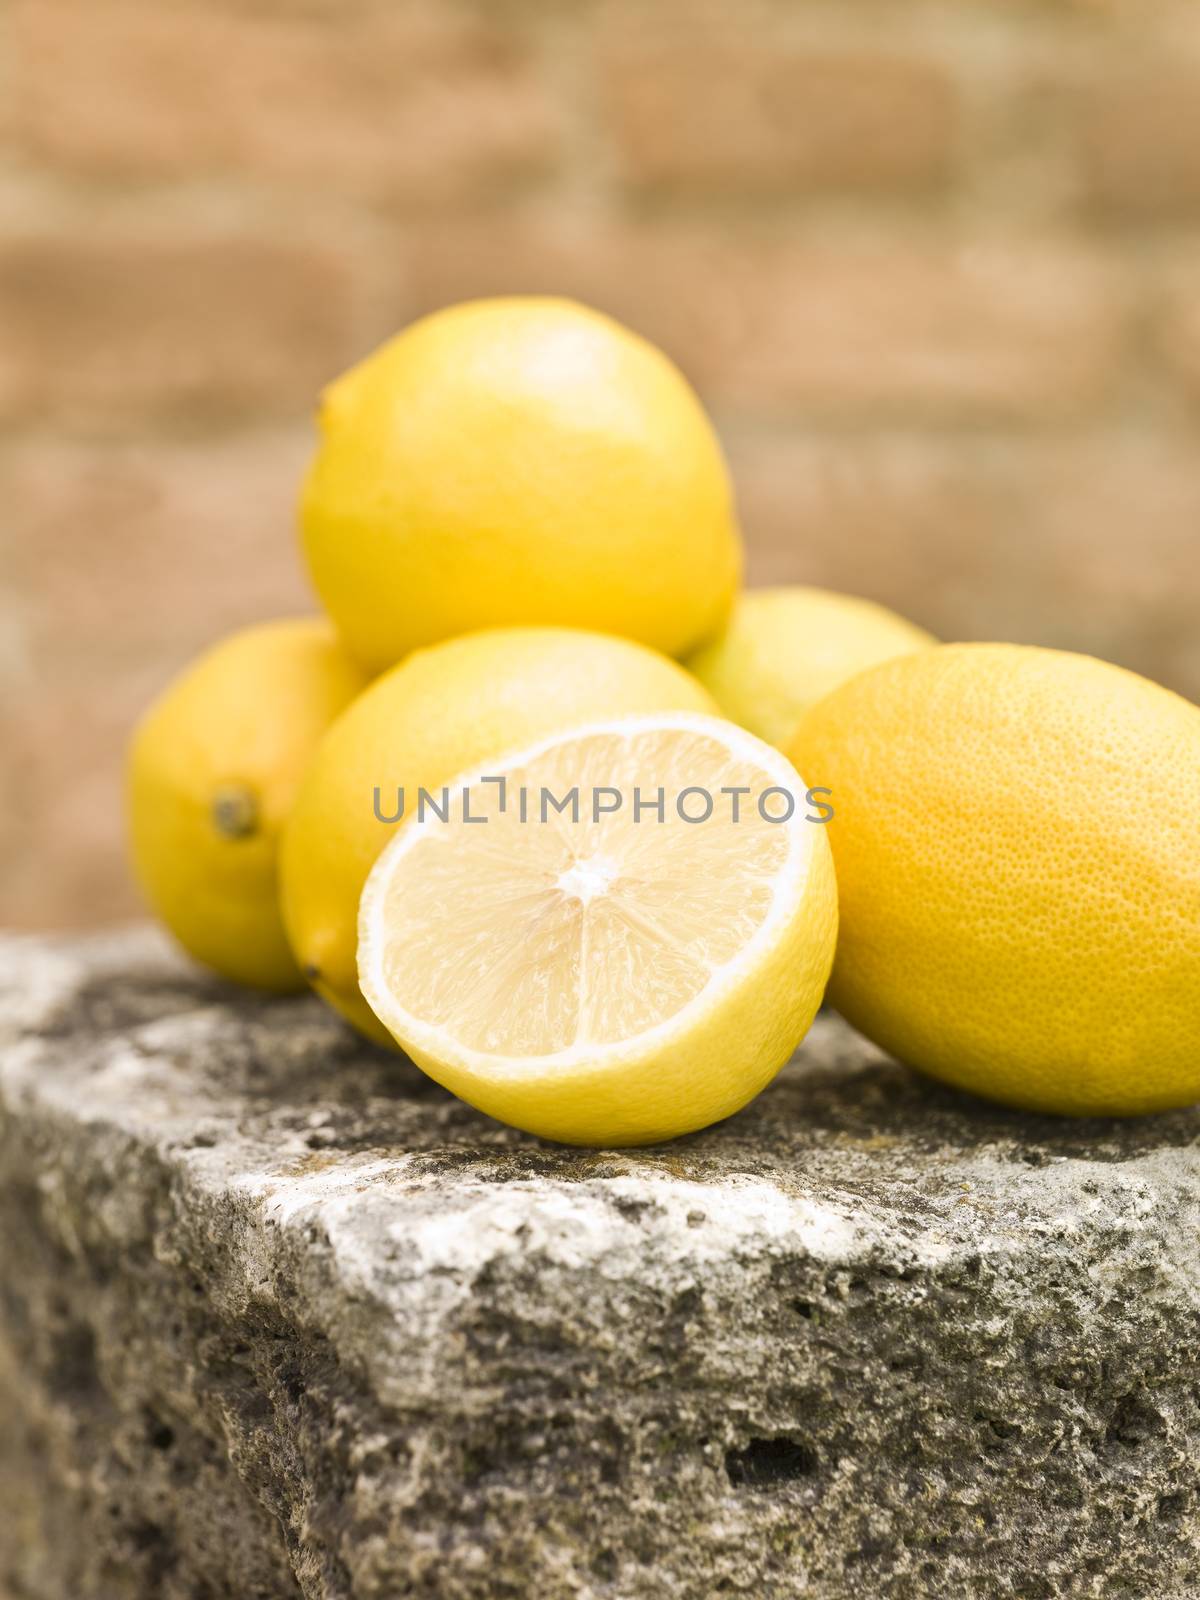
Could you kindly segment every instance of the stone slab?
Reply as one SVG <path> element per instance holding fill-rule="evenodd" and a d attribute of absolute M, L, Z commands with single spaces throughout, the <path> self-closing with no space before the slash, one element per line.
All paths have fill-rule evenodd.
<path fill-rule="evenodd" d="M 1200 1121 L 1192 1112 L 1126 1124 L 1023 1118 L 924 1084 L 824 1015 L 796 1059 L 752 1108 L 708 1132 L 641 1152 L 566 1150 L 502 1128 L 446 1095 L 405 1061 L 360 1043 L 314 1000 L 260 1001 L 211 982 L 142 929 L 84 939 L 0 941 L 0 1582 L 16 1600 L 277 1600 L 661 1600 L 1111 1596 L 1180 1600 L 1200 1590 Z"/>

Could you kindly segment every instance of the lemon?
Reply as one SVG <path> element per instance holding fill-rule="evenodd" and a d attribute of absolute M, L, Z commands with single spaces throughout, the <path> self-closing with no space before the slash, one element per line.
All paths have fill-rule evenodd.
<path fill-rule="evenodd" d="M 727 716 L 769 742 L 783 746 L 808 708 L 858 672 L 890 658 L 935 644 L 930 634 L 872 601 L 815 588 L 787 586 L 746 591 L 739 597 L 728 626 L 721 635 L 691 657 L 687 665 L 710 690 Z"/>
<path fill-rule="evenodd" d="M 686 1133 L 739 1110 L 770 1081 L 810 1026 L 828 977 L 836 938 L 836 889 L 825 829 L 807 823 L 803 785 L 783 755 L 721 719 L 675 713 L 609 721 L 563 733 L 457 776 L 450 788 L 461 800 L 443 821 L 431 813 L 411 819 L 392 840 L 369 876 L 360 909 L 359 966 L 363 994 L 397 1040 L 431 1076 L 480 1110 L 543 1137 L 585 1144 L 636 1145 Z"/>
<path fill-rule="evenodd" d="M 831 786 L 835 816 L 828 829 L 840 886 L 842 929 L 830 997 L 850 1021 L 886 1050 L 938 1078 L 1014 1106 L 1049 1112 L 1124 1115 L 1183 1105 L 1200 1099 L 1200 708 L 1134 674 L 1085 656 L 1008 645 L 945 646 L 893 661 L 855 678 L 815 707 L 801 723 L 791 750 L 812 783 Z"/>
<path fill-rule="evenodd" d="M 675 662 L 629 641 L 570 629 L 487 630 L 420 651 L 378 679 L 326 735 L 306 778 L 284 836 L 281 871 L 283 914 L 296 957 L 318 991 L 363 1031 L 376 1038 L 389 1038 L 359 992 L 356 962 L 356 925 L 359 898 L 370 868 L 395 829 L 380 818 L 396 816 L 402 790 L 407 814 L 417 805 L 421 786 L 432 793 L 456 772 L 509 748 L 598 717 L 658 710 L 716 710 L 703 688 Z"/>
<path fill-rule="evenodd" d="M 135 870 L 156 913 L 192 956 L 230 979 L 272 990 L 303 988 L 303 981 L 288 947 L 277 902 L 277 840 L 304 769 L 322 734 L 367 682 L 363 671 L 348 659 L 324 619 L 273 621 L 237 632 L 207 652 L 170 685 L 139 723 L 129 752 L 128 789 L 131 844 Z"/>
<path fill-rule="evenodd" d="M 321 399 L 319 447 L 303 490 L 301 516 L 304 548 L 317 591 L 353 653 L 374 670 L 388 667 L 416 648 L 489 625 L 568 625 L 626 635 L 673 655 L 683 654 L 719 628 L 727 614 L 740 576 L 740 545 L 722 451 L 697 397 L 671 362 L 653 346 L 604 316 L 562 299 L 510 298 L 460 304 L 417 322 L 332 384 Z"/>

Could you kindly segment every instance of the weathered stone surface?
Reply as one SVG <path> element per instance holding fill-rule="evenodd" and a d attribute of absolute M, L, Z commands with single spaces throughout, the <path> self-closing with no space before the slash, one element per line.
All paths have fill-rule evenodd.
<path fill-rule="evenodd" d="M 1109 1596 L 1175 1600 L 1200 1590 L 1200 1121 L 1188 1113 L 1126 1125 L 1021 1119 L 924 1085 L 824 1017 L 796 1061 L 750 1111 L 707 1133 L 640 1153 L 568 1151 L 505 1130 L 451 1099 L 405 1063 L 359 1044 L 313 1002 L 266 1003 L 232 994 L 176 961 L 152 935 L 0 944 L 0 1314 L 0 1582 L 23 1600 L 320 1596 L 335 1600 L 654 1600 Z"/>

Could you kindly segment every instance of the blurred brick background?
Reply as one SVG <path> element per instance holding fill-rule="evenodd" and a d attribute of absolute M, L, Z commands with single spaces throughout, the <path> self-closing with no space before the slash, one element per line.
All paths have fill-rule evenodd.
<path fill-rule="evenodd" d="M 310 605 L 295 553 L 291 508 L 318 385 L 403 323 L 446 300 L 499 291 L 565 291 L 610 310 L 665 346 L 698 384 L 720 424 L 737 479 L 754 580 L 798 578 L 877 596 L 947 637 L 1008 637 L 1100 652 L 1200 696 L 1200 6 L 1182 0 L 440 0 L 0 0 L 0 924 L 85 924 L 134 910 L 120 846 L 120 751 L 135 712 L 196 648 L 238 623 Z"/>

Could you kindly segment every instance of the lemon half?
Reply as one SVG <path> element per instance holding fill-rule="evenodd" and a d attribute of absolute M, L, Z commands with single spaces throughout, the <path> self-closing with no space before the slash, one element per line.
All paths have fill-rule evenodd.
<path fill-rule="evenodd" d="M 477 1108 L 532 1133 L 572 1143 L 626 1145 L 651 1142 L 695 1130 L 740 1109 L 768 1083 L 804 1036 L 821 1001 L 836 940 L 836 889 L 825 829 L 808 821 L 803 784 L 786 758 L 740 729 L 710 716 L 672 713 L 599 722 L 557 735 L 452 780 L 446 820 L 431 809 L 406 821 L 370 873 L 360 904 L 358 961 L 361 992 L 390 1033 L 431 1076 Z"/>

